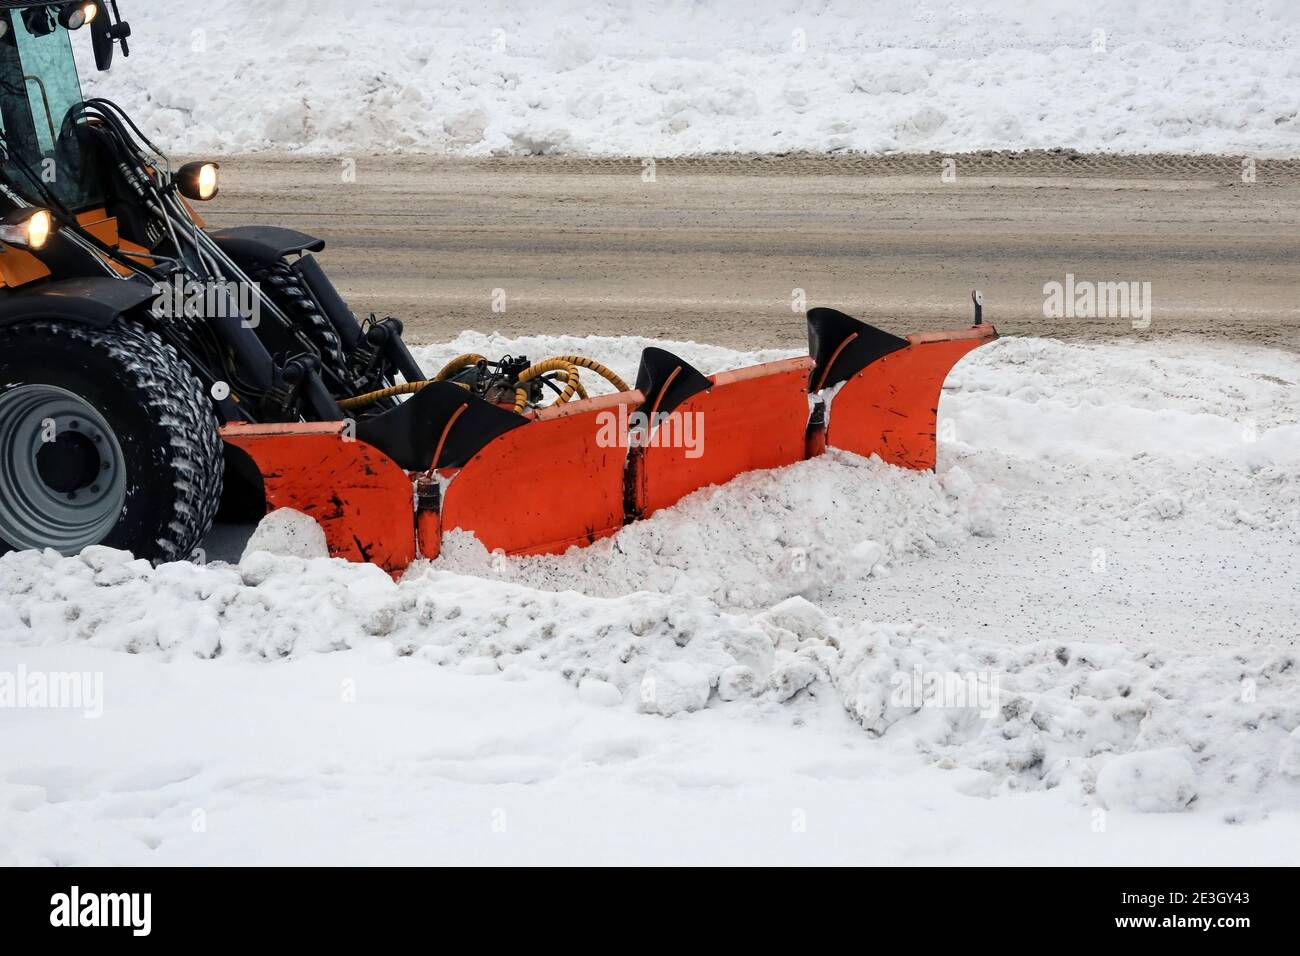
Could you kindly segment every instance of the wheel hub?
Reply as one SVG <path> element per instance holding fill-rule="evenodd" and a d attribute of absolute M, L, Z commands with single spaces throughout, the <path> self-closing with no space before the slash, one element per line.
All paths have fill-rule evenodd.
<path fill-rule="evenodd" d="M 44 483 L 57 492 L 75 496 L 77 492 L 86 489 L 94 490 L 94 482 L 100 475 L 102 462 L 94 440 L 81 433 L 69 431 L 58 435 L 53 442 L 44 442 L 37 454 L 37 473 Z"/>
<path fill-rule="evenodd" d="M 22 385 L 0 394 L 0 539 L 19 549 L 49 547 L 69 555 L 103 540 L 120 519 L 126 496 L 127 478 L 123 453 L 111 426 L 99 411 L 74 393 L 49 385 Z"/>

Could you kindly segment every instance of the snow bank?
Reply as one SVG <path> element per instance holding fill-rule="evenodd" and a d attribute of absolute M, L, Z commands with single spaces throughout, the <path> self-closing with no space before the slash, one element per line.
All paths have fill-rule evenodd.
<path fill-rule="evenodd" d="M 682 667 L 700 675 L 708 689 L 723 668 L 754 656 L 743 649 L 764 639 L 762 629 L 745 618 L 721 613 L 710 603 L 642 592 L 617 601 L 542 591 L 426 569 L 396 584 L 378 568 L 252 551 L 237 566 L 178 563 L 154 568 L 121 552 L 93 548 L 79 557 L 62 558 L 52 552 L 28 552 L 0 558 L 6 601 L 0 616 L 0 641 L 25 645 L 76 643 L 164 659 L 236 657 L 270 660 L 386 644 L 399 656 L 413 655 L 472 674 L 501 673 L 516 679 L 538 671 L 557 671 L 577 685 L 588 679 L 610 683 L 623 694 L 638 688 L 648 668 L 664 665 L 683 683 Z"/>
<path fill-rule="evenodd" d="M 959 639 L 916 626 L 839 628 L 827 622 L 828 639 L 844 649 L 829 672 L 850 713 L 872 734 L 904 737 L 937 765 L 970 767 L 989 773 L 989 791 L 1062 787 L 1086 800 L 1096 793 L 1107 808 L 1158 811 L 1185 809 L 1197 797 L 1212 806 L 1295 807 L 1300 799 L 1300 787 L 1280 768 L 1292 729 L 1300 724 L 1300 681 L 1293 652 L 1276 652 L 1196 657 L 1082 643 L 1063 645 L 1040 644 L 1012 650 L 981 641 Z M 912 688 L 932 675 L 959 676 L 966 696 L 915 694 Z"/>
<path fill-rule="evenodd" d="M 1165 810 L 1186 808 L 1195 796 L 1209 807 L 1295 806 L 1300 799 L 1291 735 L 1300 724 L 1300 669 L 1289 651 L 1192 657 L 1082 643 L 1008 648 L 983 640 L 957 637 L 927 625 L 837 621 L 798 596 L 751 616 L 730 614 L 701 598 L 640 592 L 616 600 L 544 591 L 426 568 L 396 583 L 376 568 L 253 552 L 237 566 L 166 565 L 155 569 L 120 552 L 92 548 L 78 558 L 28 552 L 0 558 L 5 601 L 0 612 L 0 644 L 22 648 L 76 644 L 169 660 L 224 657 L 269 660 L 362 648 L 421 659 L 468 674 L 522 680 L 557 672 L 586 700 L 666 716 L 746 702 L 765 711 L 798 704 L 804 695 L 832 694 L 868 733 L 941 767 L 961 766 L 984 774 L 984 793 L 1063 787 L 1080 802 L 1099 796 L 1110 809 Z M 926 693 L 928 674 L 956 678 L 969 694 Z M 1146 752 L 1172 749 L 1184 755 L 1181 765 Z"/>
<path fill-rule="evenodd" d="M 992 534 L 997 525 L 999 492 L 990 486 L 962 487 L 959 468 L 943 476 L 915 475 L 874 461 L 832 451 L 824 457 L 771 472 L 745 474 L 727 485 L 699 490 L 674 507 L 628 527 L 616 536 L 560 556 L 540 556 L 507 560 L 489 554 L 470 533 L 451 532 L 436 565 L 455 571 L 522 583 L 534 587 L 615 596 L 647 589 L 666 594 L 703 596 L 726 608 L 762 608 L 795 594 L 815 598 L 831 589 L 889 575 L 892 563 L 948 547 L 971 534 Z"/>
<path fill-rule="evenodd" d="M 1300 120 L 1293 94 L 1300 76 L 1300 19 L 1291 0 L 1265 0 L 1247 5 L 1202 0 L 1189 5 L 1100 0 L 1083 12 L 1068 2 L 960 4 L 881 0 L 867 8 L 851 0 L 752 0 L 702 5 L 681 0 L 564 0 L 521 6 L 500 0 L 448 0 L 432 8 L 422 0 L 385 0 L 361 6 L 342 0 L 318 0 L 308 7 L 233 0 L 169 0 L 165 15 L 129 3 L 134 55 L 106 75 L 94 75 L 87 36 L 76 40 L 86 64 L 87 93 L 118 99 L 156 140 L 179 152 L 232 152 L 267 149 L 362 153 L 396 150 L 451 154 L 567 152 L 659 157 L 725 151 L 781 152 L 793 150 L 952 151 L 1065 147 L 1109 151 L 1300 155 Z"/>

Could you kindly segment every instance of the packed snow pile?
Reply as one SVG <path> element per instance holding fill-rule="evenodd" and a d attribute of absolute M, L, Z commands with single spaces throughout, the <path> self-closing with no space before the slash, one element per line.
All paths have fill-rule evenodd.
<path fill-rule="evenodd" d="M 632 714 L 692 720 L 718 708 L 777 726 L 834 708 L 862 730 L 860 742 L 939 768 L 957 768 L 964 794 L 1052 790 L 1080 804 L 1145 813 L 1214 809 L 1237 821 L 1300 804 L 1300 678 L 1295 623 L 1300 617 L 1300 360 L 1279 352 L 1195 343 L 1082 345 L 1007 338 L 975 352 L 954 370 L 940 405 L 943 438 L 937 474 L 916 474 L 839 453 L 702 491 L 604 542 L 560 556 L 515 559 L 489 554 L 468 534 L 453 535 L 442 558 L 417 564 L 398 582 L 376 568 L 328 560 L 315 526 L 292 511 L 267 516 L 239 561 L 153 566 L 99 547 L 73 557 L 31 552 L 0 557 L 0 649 L 21 654 L 82 648 L 181 665 L 252 667 L 357 652 L 512 684 L 560 677 L 582 703 Z M 462 338 L 420 353 L 428 366 L 463 350 L 543 356 L 578 350 L 603 357 L 629 377 L 644 340 Z M 776 357 L 676 342 L 670 347 L 709 372 Z"/>
<path fill-rule="evenodd" d="M 1199 657 L 1084 643 L 1007 648 L 984 640 L 955 637 L 929 625 L 837 621 L 803 598 L 794 597 L 751 616 L 727 613 L 706 599 L 642 591 L 617 599 L 545 591 L 425 568 L 396 583 L 375 568 L 255 551 L 236 566 L 168 565 L 155 569 L 120 552 L 92 548 L 77 558 L 30 552 L 0 558 L 7 599 L 0 613 L 0 643 L 12 647 L 74 644 L 166 659 L 227 657 L 271 660 L 359 648 L 418 658 L 465 673 L 520 680 L 557 672 L 585 699 L 665 717 L 747 702 L 763 711 L 798 705 L 808 696 L 833 695 L 865 731 L 942 767 L 960 766 L 984 773 L 983 793 L 1064 787 L 1077 801 L 1138 810 L 1183 809 L 1196 800 L 1213 807 L 1295 806 L 1300 797 L 1290 734 L 1300 726 L 1300 672 L 1293 652 L 1266 651 Z M 1148 765 L 1150 749 L 1177 753 Z"/>
<path fill-rule="evenodd" d="M 1086 800 L 1096 794 L 1109 809 L 1177 810 L 1202 799 L 1207 805 L 1298 806 L 1300 790 L 1284 770 L 1290 732 L 1300 723 L 1300 677 L 1294 652 L 1191 657 L 1082 643 L 1056 646 L 1046 643 L 1010 649 L 909 628 L 868 630 L 866 636 L 838 638 L 845 651 L 833 664 L 831 675 L 850 713 L 872 734 L 906 735 L 921 753 L 940 765 L 971 767 L 989 773 L 989 790 L 1062 787 Z"/>
<path fill-rule="evenodd" d="M 382 0 L 367 4 L 320 0 L 307 7 L 236 0 L 170 0 L 163 12 L 128 3 L 134 55 L 95 75 L 86 35 L 76 37 L 88 94 L 107 96 L 122 103 L 150 136 L 180 152 L 233 152 L 267 149 L 336 153 L 403 151 L 471 155 L 569 152 L 660 157 L 723 151 L 953 151 L 1066 147 L 1106 151 L 1300 155 L 1300 117 L 1292 94 L 1300 77 L 1300 15 L 1291 2 L 1151 4 L 1133 0 L 1099 0 L 1082 13 L 1074 3 L 986 3 L 826 0 L 770 0 L 709 4 L 674 1 L 563 0 L 522 6 L 501 0 L 447 0 L 432 8 L 422 0 Z"/>
<path fill-rule="evenodd" d="M 470 533 L 450 533 L 438 565 L 466 573 L 520 582 L 550 590 L 578 590 L 610 597 L 650 589 L 659 593 L 704 596 L 725 608 L 761 608 L 796 594 L 815 598 L 831 588 L 888 576 L 893 562 L 942 549 L 971 534 L 993 534 L 1000 502 L 995 488 L 974 486 L 964 471 L 956 467 L 942 477 L 913 475 L 879 462 L 832 451 L 826 456 L 772 472 L 743 475 L 726 486 L 699 490 L 673 508 L 631 525 L 615 537 L 562 556 L 541 556 L 506 560 L 488 553 Z M 742 557 L 719 563 L 718 554 Z"/>
<path fill-rule="evenodd" d="M 794 595 L 815 597 L 833 585 L 889 575 L 892 561 L 939 550 L 966 536 L 994 534 L 1001 497 L 993 484 L 977 484 L 960 468 L 949 469 L 941 476 L 916 474 L 834 451 L 824 457 L 772 472 L 744 475 L 724 488 L 701 489 L 671 509 L 630 526 L 617 536 L 559 557 L 543 556 L 507 560 L 489 554 L 471 534 L 453 532 L 447 536 L 438 567 L 553 590 L 573 590 L 614 597 L 642 590 L 707 597 L 725 608 L 762 608 Z M 642 350 L 650 346 L 666 347 L 706 374 L 793 357 L 795 351 L 769 350 L 747 353 L 712 345 L 631 337 L 539 336 L 512 338 L 467 331 L 449 343 L 415 350 L 422 367 L 438 368 L 461 353 L 526 355 L 535 360 L 562 354 L 595 355 L 627 381 L 635 381 Z M 590 376 L 593 395 L 613 390 L 606 381 Z M 718 554 L 743 555 L 743 560 L 718 563 Z"/>

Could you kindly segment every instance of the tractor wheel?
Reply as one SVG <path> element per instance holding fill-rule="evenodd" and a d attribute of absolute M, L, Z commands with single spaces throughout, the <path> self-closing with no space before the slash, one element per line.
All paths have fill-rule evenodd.
<path fill-rule="evenodd" d="M 106 545 L 155 562 L 189 558 L 210 528 L 221 497 L 224 458 L 211 402 L 187 365 L 154 332 L 120 321 L 105 330 L 45 320 L 0 328 L 0 552 L 48 547 L 69 556 L 90 545 Z"/>
<path fill-rule="evenodd" d="M 351 377 L 341 341 L 333 323 L 323 312 L 301 278 L 285 260 L 279 260 L 273 266 L 252 276 L 260 287 L 289 318 L 295 326 L 314 346 L 320 358 L 323 375 L 327 383 L 335 391 L 349 387 Z"/>

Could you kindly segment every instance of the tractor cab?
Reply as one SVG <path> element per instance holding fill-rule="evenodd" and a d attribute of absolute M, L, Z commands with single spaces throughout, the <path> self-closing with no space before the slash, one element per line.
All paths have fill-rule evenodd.
<path fill-rule="evenodd" d="M 78 212 L 104 203 L 98 171 L 84 140 L 84 125 L 80 120 L 83 97 L 72 48 L 69 21 L 83 27 L 86 21 L 64 16 L 65 6 L 35 6 L 0 12 L 0 133 L 3 137 L 3 173 L 10 189 L 34 205 L 45 204 L 28 175 L 33 171 L 66 207 Z M 96 4 L 73 5 L 71 12 L 83 18 L 92 10 L 91 22 L 98 16 Z"/>
<path fill-rule="evenodd" d="M 73 50 L 72 33 L 89 34 L 97 66 L 107 70 L 118 42 L 126 49 L 129 26 L 117 19 L 114 0 L 57 3 L 10 3 L 0 10 L 0 288 L 16 289 L 53 277 L 99 275 L 105 265 L 88 257 L 87 244 L 59 233 L 61 221 L 91 229 L 99 240 L 117 249 L 121 237 L 112 207 L 119 204 L 129 211 L 132 203 L 121 203 L 122 192 L 111 155 L 105 154 L 93 115 L 88 115 Z"/>

